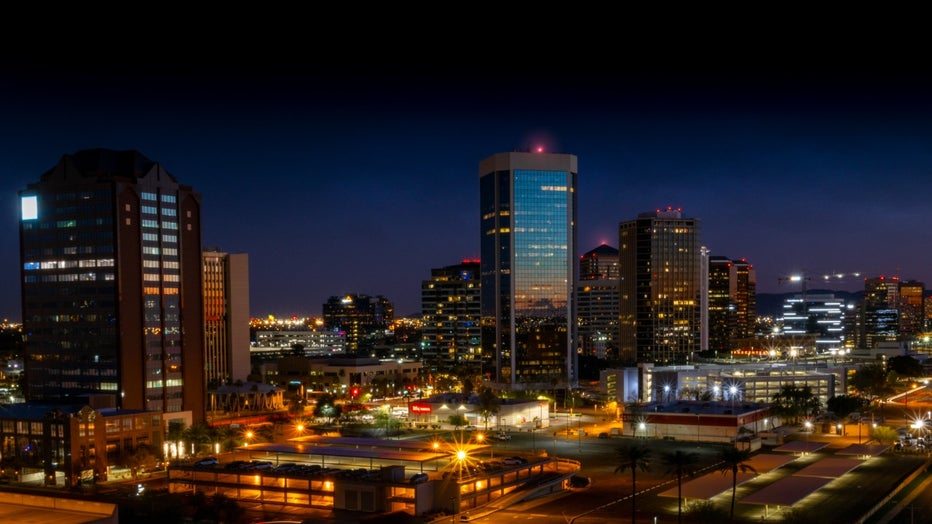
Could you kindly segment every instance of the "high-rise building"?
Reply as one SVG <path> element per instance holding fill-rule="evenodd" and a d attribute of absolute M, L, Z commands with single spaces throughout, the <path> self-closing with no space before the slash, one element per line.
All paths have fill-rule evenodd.
<path fill-rule="evenodd" d="M 753 267 L 743 259 L 735 260 L 722 256 L 708 256 L 708 347 L 703 349 L 720 352 L 727 352 L 735 349 L 736 341 L 752 337 L 756 316 L 756 277 Z"/>
<path fill-rule="evenodd" d="M 94 149 L 63 156 L 54 167 L 19 193 L 21 201 L 20 244 L 27 400 L 64 402 L 109 394 L 122 408 L 172 412 L 190 412 L 193 421 L 204 421 L 205 393 L 201 280 L 201 196 L 178 181 L 159 164 L 134 151 Z"/>
<path fill-rule="evenodd" d="M 890 277 L 880 276 L 865 279 L 864 295 L 859 305 L 858 312 L 860 319 L 860 330 L 857 336 L 857 347 L 862 348 L 874 348 L 878 342 L 892 342 L 897 340 L 899 335 L 900 313 L 898 308 L 900 304 L 899 298 L 900 282 L 898 277 Z"/>
<path fill-rule="evenodd" d="M 900 334 L 904 336 L 914 336 L 925 331 L 926 322 L 925 305 L 925 287 L 923 282 L 911 280 L 900 282 L 898 297 L 899 297 L 899 306 L 898 308 L 900 312 L 899 327 Z"/>
<path fill-rule="evenodd" d="M 495 356 L 495 381 L 500 388 L 520 390 L 547 390 L 571 388 L 577 384 L 577 354 L 575 340 L 576 317 L 573 295 L 578 269 L 576 262 L 576 218 L 577 156 L 568 154 L 521 152 L 497 153 L 481 161 L 479 168 L 480 188 L 481 299 L 483 353 Z"/>
<path fill-rule="evenodd" d="M 425 361 L 433 366 L 442 366 L 449 368 L 458 364 L 473 363 L 480 372 L 483 358 L 481 350 L 479 260 L 464 260 L 459 264 L 432 269 L 430 280 L 421 281 L 422 322 L 421 353 Z"/>
<path fill-rule="evenodd" d="M 604 359 L 610 356 L 617 357 L 615 342 L 617 336 L 619 308 L 618 296 L 619 276 L 618 250 L 606 244 L 602 244 L 580 256 L 580 275 L 577 287 L 577 296 L 578 338 L 582 353 Z"/>
<path fill-rule="evenodd" d="M 708 306 L 708 347 L 702 349 L 724 353 L 730 351 L 732 336 L 736 322 L 736 317 L 731 297 L 732 277 L 732 262 L 728 257 L 720 256 L 708 256 Z"/>
<path fill-rule="evenodd" d="M 798 354 L 814 352 L 818 354 L 828 354 L 836 352 L 845 347 L 845 338 L 844 327 L 846 311 L 844 300 L 836 297 L 833 293 L 817 294 L 809 293 L 792 296 L 784 301 L 782 322 L 783 326 L 782 336 L 800 341 L 798 348 L 790 347 L 791 351 L 797 348 Z"/>
<path fill-rule="evenodd" d="M 323 306 L 324 329 L 339 331 L 345 334 L 345 345 L 347 352 L 354 352 L 370 350 L 378 342 L 383 340 L 394 319 L 394 306 L 388 299 L 380 295 L 374 297 L 361 294 L 349 294 L 342 296 L 331 296 Z"/>
<path fill-rule="evenodd" d="M 683 363 L 692 360 L 695 352 L 700 349 L 701 252 L 699 219 L 683 217 L 681 210 L 670 207 L 664 210 L 641 213 L 636 219 L 619 223 L 620 300 L 619 338 L 617 342 L 623 359 L 660 364 Z"/>
<path fill-rule="evenodd" d="M 250 372 L 250 330 L 248 253 L 225 253 L 215 249 L 207 249 L 203 253 L 204 339 L 206 379 L 209 384 L 216 385 L 247 380 Z"/>

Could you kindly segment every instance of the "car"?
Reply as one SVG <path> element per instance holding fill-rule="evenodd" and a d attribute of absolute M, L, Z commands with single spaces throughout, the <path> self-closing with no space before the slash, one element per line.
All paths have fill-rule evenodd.
<path fill-rule="evenodd" d="M 409 481 L 410 484 L 416 484 L 426 482 L 429 478 L 428 473 L 417 473 L 410 478 Z"/>
<path fill-rule="evenodd" d="M 511 440 L 511 435 L 507 434 L 507 433 L 502 432 L 493 437 L 495 438 L 502 441 L 506 441 Z"/>
<path fill-rule="evenodd" d="M 207 458 L 201 459 L 192 464 L 197 467 L 203 467 L 214 466 L 218 464 L 218 460 L 214 457 L 209 457 Z"/>
<path fill-rule="evenodd" d="M 601 432 L 598 434 L 598 438 L 601 439 L 605 439 L 609 438 L 609 434 L 606 432 Z"/>
<path fill-rule="evenodd" d="M 503 465 L 519 465 L 526 464 L 527 460 L 522 457 L 515 456 L 505 458 L 501 461 Z"/>
<path fill-rule="evenodd" d="M 477 426 L 473 425 L 467 425 L 465 428 L 466 431 L 476 431 L 478 430 Z"/>

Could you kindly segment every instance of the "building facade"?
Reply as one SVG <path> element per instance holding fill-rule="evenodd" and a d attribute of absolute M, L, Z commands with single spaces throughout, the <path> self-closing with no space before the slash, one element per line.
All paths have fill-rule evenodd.
<path fill-rule="evenodd" d="M 500 388 L 518 390 L 547 390 L 571 388 L 577 383 L 576 319 L 573 294 L 578 271 L 576 262 L 577 160 L 575 155 L 523 152 L 497 153 L 481 162 L 479 167 L 480 208 L 482 351 L 494 356 L 495 372 L 493 380 Z"/>
<path fill-rule="evenodd" d="M 724 354 L 736 348 L 737 341 L 752 337 L 756 320 L 756 276 L 753 268 L 745 259 L 735 260 L 722 256 L 709 256 L 708 261 L 708 345 L 706 349 Z"/>
<path fill-rule="evenodd" d="M 618 250 L 604 243 L 580 256 L 580 275 L 577 287 L 577 296 L 578 338 L 582 353 L 604 359 L 618 354 L 615 342 L 618 330 L 619 300 L 619 275 Z"/>
<path fill-rule="evenodd" d="M 248 255 L 244 253 L 236 254 L 224 253 L 217 250 L 205 250 L 203 256 L 204 338 L 206 379 L 209 384 L 220 384 L 247 379 L 250 372 L 250 333 Z"/>
<path fill-rule="evenodd" d="M 142 454 L 157 456 L 161 454 L 163 442 L 163 424 L 160 412 L 112 409 L 94 409 L 90 406 L 77 404 L 61 405 L 41 403 L 22 403 L 0 407 L 0 465 L 5 470 L 15 470 L 20 481 L 29 480 L 23 477 L 31 474 L 43 479 L 46 486 L 72 486 L 83 480 L 108 480 L 108 474 L 120 465 L 127 469 L 132 462 L 139 462 Z"/>
<path fill-rule="evenodd" d="M 911 280 L 900 282 L 899 289 L 899 330 L 901 335 L 911 337 L 926 331 L 925 292 L 925 287 L 923 282 Z"/>
<path fill-rule="evenodd" d="M 342 332 L 345 336 L 346 351 L 353 352 L 370 349 L 385 336 L 385 332 L 391 327 L 394 317 L 394 307 L 388 299 L 382 296 L 375 297 L 359 294 L 348 294 L 343 296 L 331 296 L 323 306 L 323 317 L 325 329 Z"/>
<path fill-rule="evenodd" d="M 653 212 L 641 213 L 636 219 L 619 223 L 620 303 L 619 332 L 618 344 L 623 358 L 630 361 L 670 364 L 691 361 L 700 347 L 701 260 L 700 223 L 698 219 L 684 217 L 680 209 L 667 208 Z"/>
<path fill-rule="evenodd" d="M 95 395 L 109 395 L 121 408 L 170 412 L 189 411 L 194 421 L 203 421 L 205 392 L 201 282 L 201 195 L 179 182 L 160 165 L 137 152 L 95 149 L 64 155 L 55 166 L 21 192 L 20 247 L 27 400 L 66 402 Z"/>
<path fill-rule="evenodd" d="M 782 336 L 800 340 L 812 340 L 812 347 L 790 347 L 791 351 L 796 351 L 798 356 L 809 353 L 836 353 L 845 347 L 845 337 L 844 328 L 846 307 L 843 299 L 835 297 L 832 293 L 796 295 L 785 300 L 783 308 L 783 325 Z"/>
<path fill-rule="evenodd" d="M 421 353 L 425 361 L 437 366 L 448 368 L 463 363 L 471 363 L 481 366 L 484 356 L 481 349 L 479 260 L 465 260 L 459 264 L 431 269 L 431 279 L 422 281 L 421 288 L 422 320 Z"/>

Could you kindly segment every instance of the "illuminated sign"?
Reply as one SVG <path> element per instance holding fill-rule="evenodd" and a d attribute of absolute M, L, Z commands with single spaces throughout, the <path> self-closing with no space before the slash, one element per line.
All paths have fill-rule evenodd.
<path fill-rule="evenodd" d="M 410 411 L 414 413 L 430 413 L 431 409 L 430 405 L 420 404 L 410 404 Z"/>
<path fill-rule="evenodd" d="M 21 204 L 22 220 L 36 220 L 38 217 L 38 207 L 37 196 L 32 195 L 30 196 L 25 196 L 21 197 Z"/>

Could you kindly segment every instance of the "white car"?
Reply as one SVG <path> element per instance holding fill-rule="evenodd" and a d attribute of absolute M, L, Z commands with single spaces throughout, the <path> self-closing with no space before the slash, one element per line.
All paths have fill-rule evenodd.
<path fill-rule="evenodd" d="M 508 433 L 501 432 L 495 436 L 495 438 L 502 441 L 506 441 L 511 440 L 511 435 L 507 434 Z"/>

